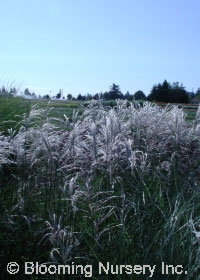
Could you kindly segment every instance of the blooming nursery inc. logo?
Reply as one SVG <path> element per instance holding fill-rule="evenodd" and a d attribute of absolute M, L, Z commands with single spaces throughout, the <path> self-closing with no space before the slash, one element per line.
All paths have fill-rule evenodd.
<path fill-rule="evenodd" d="M 25 262 L 24 271 L 24 275 L 34 275 L 32 274 L 41 275 L 47 274 L 54 275 L 82 275 L 87 278 L 91 278 L 93 275 L 93 266 L 89 264 L 85 265 L 77 264 L 72 263 L 71 265 L 39 264 L 38 262 Z M 98 275 L 129 275 L 133 274 L 138 275 L 146 275 L 150 278 L 153 277 L 157 267 L 156 265 L 150 266 L 152 265 L 125 265 L 121 264 L 115 265 L 108 263 L 110 262 L 105 263 L 99 262 L 98 265 Z M 174 275 L 187 274 L 187 271 L 184 271 L 182 265 L 178 265 L 174 266 L 172 265 L 168 265 L 163 262 L 161 264 L 162 271 L 162 275 L 166 275 L 170 274 Z M 10 262 L 7 266 L 7 270 L 9 274 L 17 274 L 19 271 L 19 265 L 15 262 Z"/>

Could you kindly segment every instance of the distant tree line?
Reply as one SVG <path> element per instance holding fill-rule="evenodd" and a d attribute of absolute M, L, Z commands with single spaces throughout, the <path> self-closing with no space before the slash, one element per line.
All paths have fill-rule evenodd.
<path fill-rule="evenodd" d="M 32 99 L 36 99 L 37 98 L 35 93 L 33 92 L 31 93 L 27 87 L 24 91 L 24 93 L 21 93 L 26 97 Z"/>
<path fill-rule="evenodd" d="M 12 87 L 8 89 L 4 86 L 3 85 L 0 89 L 0 96 L 9 96 L 7 97 L 11 96 L 15 96 L 17 93 L 17 89 L 14 87 Z"/>
<path fill-rule="evenodd" d="M 3 85 L 0 89 L 0 96 L 12 97 L 17 95 L 18 90 L 14 87 L 7 88 L 4 86 Z M 31 93 L 27 87 L 22 93 L 21 91 L 21 95 L 27 98 L 34 99 L 38 98 L 37 97 L 35 93 L 33 92 Z"/>
<path fill-rule="evenodd" d="M 128 90 L 124 95 L 121 91 L 120 88 L 120 86 L 113 83 L 111 87 L 110 85 L 110 90 L 103 93 L 102 92 L 94 94 L 94 95 L 87 93 L 89 94 L 84 95 L 80 93 L 78 95 L 76 98 L 71 95 L 73 94 L 67 94 L 67 100 L 73 100 L 84 101 L 88 101 L 93 99 L 98 100 L 98 99 L 107 100 L 126 99 L 130 101 L 135 100 L 146 100 L 146 95 L 140 90 L 135 93 L 136 94 L 131 95 Z M 56 96 L 53 96 L 54 99 L 65 99 L 65 97 L 63 95 L 63 91 L 60 89 Z M 46 95 L 42 98 L 49 99 L 50 99 L 50 95 Z"/>
<path fill-rule="evenodd" d="M 135 100 L 144 100 L 161 102 L 172 103 L 188 103 L 192 100 L 191 99 L 197 97 L 195 96 L 199 96 L 200 99 L 200 87 L 196 94 L 187 92 L 184 87 L 183 84 L 179 84 L 179 82 L 175 82 L 171 84 L 165 80 L 164 81 L 164 82 L 153 86 L 151 91 L 149 95 L 147 96 L 145 95 L 143 91 L 139 90 L 132 95 L 131 95 L 128 90 L 124 95 L 120 90 L 120 86 L 114 83 L 112 85 L 109 90 L 103 93 L 101 92 L 94 95 L 88 94 L 86 95 L 78 94 L 77 98 L 75 98 L 70 94 L 66 95 L 68 100 L 72 100 L 87 101 L 93 99 L 112 100 L 121 99 L 125 99 L 130 101 Z M 55 98 L 60 98 L 61 96 L 60 91 Z"/>
<path fill-rule="evenodd" d="M 86 95 L 78 94 L 77 98 L 75 98 L 70 94 L 66 95 L 68 100 L 72 100 L 87 101 L 93 99 L 112 100 L 121 99 L 125 99 L 129 101 L 138 100 L 144 100 L 161 102 L 172 103 L 188 103 L 190 102 L 192 98 L 194 98 L 199 95 L 199 99 L 200 97 L 200 89 L 198 90 L 196 94 L 192 93 L 188 93 L 183 85 L 184 84 L 179 84 L 179 82 L 175 82 L 171 84 L 165 80 L 163 81 L 165 82 L 153 86 L 151 91 L 149 95 L 147 96 L 145 95 L 143 91 L 139 90 L 132 95 L 131 95 L 128 90 L 124 95 L 120 90 L 120 86 L 114 83 L 111 85 L 110 90 L 103 93 L 101 92 L 94 95 L 88 94 Z M 61 96 L 60 91 L 55 98 L 60 98 Z"/>
<path fill-rule="evenodd" d="M 70 93 L 65 96 L 63 93 L 63 90 L 60 89 L 56 95 L 51 98 L 59 100 L 63 99 L 83 101 L 88 101 L 93 99 L 97 100 L 99 99 L 107 101 L 108 100 L 125 99 L 129 101 L 138 100 L 144 100 L 160 102 L 173 103 L 188 103 L 194 100 L 200 103 L 200 88 L 195 92 L 197 93 L 191 92 L 187 92 L 184 86 L 178 82 L 175 82 L 171 84 L 165 79 L 163 83 L 155 84 L 152 89 L 148 96 L 145 95 L 143 91 L 139 90 L 133 94 L 128 91 L 124 94 L 122 92 L 119 85 L 114 83 L 110 86 L 109 91 L 97 93 L 93 95 L 89 93 L 85 95 L 79 93 L 77 97 L 75 97 Z M 0 96 L 15 96 L 17 93 L 17 89 L 14 87 L 8 90 L 3 86 L 0 90 Z M 37 97 L 35 93 L 26 88 L 21 94 L 23 96 L 30 99 L 42 98 L 41 95 Z M 43 96 L 43 99 L 51 99 L 49 94 Z"/>
<path fill-rule="evenodd" d="M 170 103 L 189 103 L 190 100 L 189 95 L 186 91 L 183 85 L 178 82 L 171 84 L 165 80 L 164 81 L 162 84 L 154 85 L 148 97 L 146 98 L 150 101 L 154 101 Z"/>

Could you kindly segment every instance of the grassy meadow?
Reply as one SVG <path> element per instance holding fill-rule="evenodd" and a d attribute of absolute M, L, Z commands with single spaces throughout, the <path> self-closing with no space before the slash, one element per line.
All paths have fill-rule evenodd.
<path fill-rule="evenodd" d="M 85 105 L 79 102 L 57 101 L 34 101 L 17 98 L 0 98 L 0 279 L 7 279 L 115 279 L 168 280 L 175 279 L 198 280 L 200 276 L 200 134 L 200 107 L 162 106 L 146 102 L 142 104 L 120 101 L 104 104 L 99 101 L 92 101 Z M 24 275 L 24 266 L 26 262 L 70 267 L 80 265 L 85 268 L 64 275 L 53 273 Z M 14 261 L 20 265 L 19 274 L 9 275 L 6 269 L 7 264 Z M 152 275 L 149 270 L 131 269 L 137 265 L 155 266 Z M 108 261 L 112 268 L 107 272 L 99 273 L 99 262 L 106 267 Z M 171 266 L 163 272 L 162 263 Z M 92 267 L 91 274 L 88 266 Z M 118 268 L 123 265 L 122 271 Z"/>

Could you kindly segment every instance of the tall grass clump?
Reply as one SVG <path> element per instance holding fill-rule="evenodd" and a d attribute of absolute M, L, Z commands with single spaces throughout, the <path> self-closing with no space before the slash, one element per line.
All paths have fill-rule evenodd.
<path fill-rule="evenodd" d="M 98 274 L 98 263 L 117 265 L 157 265 L 152 279 L 198 279 L 200 270 L 199 258 L 200 216 L 199 188 L 200 170 L 200 109 L 198 109 L 195 120 L 189 124 L 182 109 L 175 106 L 160 107 L 147 102 L 142 105 L 119 100 L 114 107 L 103 106 L 100 101 L 92 101 L 81 115 L 75 111 L 70 121 L 66 116 L 62 119 L 50 117 L 49 109 L 40 109 L 35 106 L 20 122 L 18 132 L 10 130 L 8 135 L 0 134 L 0 213 L 1 217 L 0 228 L 0 271 L 2 279 L 9 277 L 5 267 L 9 261 L 15 261 L 23 268 L 27 261 L 51 264 L 78 265 L 93 265 L 93 279 L 112 279 L 112 274 Z M 85 279 L 79 270 L 76 275 L 32 275 L 33 279 Z M 161 263 L 172 265 L 182 265 L 183 273 L 162 275 Z M 125 273 L 114 275 L 115 279 L 149 279 L 149 273 L 129 275 Z M 22 269 L 15 279 L 27 279 Z"/>

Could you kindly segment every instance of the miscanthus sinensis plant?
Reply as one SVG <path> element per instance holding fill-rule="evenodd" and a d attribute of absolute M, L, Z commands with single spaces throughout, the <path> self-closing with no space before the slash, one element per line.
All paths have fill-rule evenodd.
<path fill-rule="evenodd" d="M 119 100 L 114 108 L 104 107 L 100 101 L 92 101 L 81 115 L 74 111 L 71 121 L 64 115 L 63 119 L 49 118 L 49 108 L 41 109 L 33 107 L 29 115 L 24 114 L 24 119 L 19 123 L 17 132 L 12 130 L 5 136 L 0 134 L 1 230 L 0 238 L 2 243 L 1 248 L 2 277 L 6 276 L 5 263 L 14 258 L 22 263 L 27 260 L 44 262 L 69 264 L 73 262 L 86 264 L 91 263 L 96 268 L 99 261 L 120 264 L 142 264 L 146 263 L 159 266 L 162 261 L 173 265 L 181 264 L 189 274 L 176 275 L 176 279 L 198 279 L 199 271 L 199 213 L 200 207 L 199 198 L 200 160 L 200 108 L 198 109 L 195 120 L 191 123 L 186 122 L 183 110 L 175 106 L 160 107 L 147 102 L 142 105 Z M 161 272 L 159 267 L 154 279 L 160 279 Z M 116 279 L 126 279 L 126 275 L 118 275 Z M 166 275 L 166 279 L 172 279 L 170 275 Z M 69 279 L 76 277 L 71 275 Z M 14 253 L 12 247 L 16 248 Z"/>

